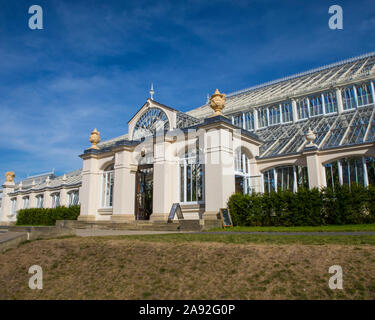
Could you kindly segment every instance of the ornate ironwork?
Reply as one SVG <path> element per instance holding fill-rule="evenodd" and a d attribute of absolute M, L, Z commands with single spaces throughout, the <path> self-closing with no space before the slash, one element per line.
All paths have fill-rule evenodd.
<path fill-rule="evenodd" d="M 144 137 L 150 136 L 154 135 L 157 131 L 162 130 L 169 130 L 169 121 L 167 116 L 164 111 L 158 108 L 153 107 L 144 112 L 144 113 L 139 119 L 136 124 L 134 128 L 133 135 L 133 140 L 138 140 Z"/>

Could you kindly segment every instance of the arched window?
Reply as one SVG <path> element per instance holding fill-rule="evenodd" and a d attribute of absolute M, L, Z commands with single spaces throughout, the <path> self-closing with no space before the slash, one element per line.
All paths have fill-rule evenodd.
<path fill-rule="evenodd" d="M 74 190 L 68 193 L 69 197 L 69 206 L 73 206 L 78 205 L 79 201 L 79 194 L 78 190 Z"/>
<path fill-rule="evenodd" d="M 324 93 L 325 109 L 326 114 L 333 113 L 337 112 L 337 97 L 335 92 L 326 92 L 328 93 Z"/>
<path fill-rule="evenodd" d="M 372 91 L 371 87 L 371 83 L 366 83 L 357 87 L 358 106 L 365 106 L 373 103 Z"/>
<path fill-rule="evenodd" d="M 304 98 L 297 100 L 297 108 L 298 118 L 299 120 L 306 119 L 309 117 L 308 102 L 309 101 L 305 98 Z"/>
<path fill-rule="evenodd" d="M 180 158 L 179 163 L 179 184 L 180 188 L 179 197 L 181 203 L 193 203 L 195 202 L 200 203 L 204 201 L 204 166 L 202 162 L 201 164 L 198 142 L 197 138 L 196 149 L 189 153 L 186 149 L 184 155 Z"/>
<path fill-rule="evenodd" d="M 307 167 L 295 166 L 286 166 L 282 167 L 278 167 L 268 170 L 263 173 L 264 188 L 264 192 L 271 192 L 279 190 L 289 190 L 295 192 L 300 188 L 308 188 L 309 186 L 308 174 Z"/>
<path fill-rule="evenodd" d="M 258 114 L 258 120 L 259 128 L 262 128 L 268 126 L 268 109 L 266 108 L 262 108 L 257 110 Z"/>
<path fill-rule="evenodd" d="M 235 153 L 234 159 L 235 165 L 235 189 L 236 193 L 250 194 L 252 190 L 250 178 L 250 160 L 248 156 L 244 150 L 240 148 L 238 148 Z"/>
<path fill-rule="evenodd" d="M 347 87 L 342 90 L 343 108 L 344 110 L 348 110 L 355 109 L 356 107 L 356 102 L 354 90 L 354 87 Z"/>
<path fill-rule="evenodd" d="M 25 196 L 24 198 L 23 196 L 23 209 L 28 209 L 29 207 L 29 196 Z"/>
<path fill-rule="evenodd" d="M 282 120 L 284 123 L 293 121 L 293 115 L 292 106 L 291 102 L 287 102 L 282 104 Z"/>
<path fill-rule="evenodd" d="M 158 108 L 148 108 L 142 115 L 137 122 L 133 130 L 133 140 L 138 140 L 144 137 L 154 135 L 157 131 L 162 130 L 169 130 L 169 121 L 167 116 L 165 112 Z"/>
<path fill-rule="evenodd" d="M 114 177 L 114 166 L 115 165 L 111 164 L 104 170 L 103 171 L 102 178 L 102 182 L 101 203 L 101 207 L 104 208 L 112 208 L 113 204 L 113 197 Z"/>
<path fill-rule="evenodd" d="M 321 95 L 319 95 L 315 96 L 309 97 L 310 107 L 310 116 L 317 116 L 323 114 L 323 110 L 322 97 Z"/>
<path fill-rule="evenodd" d="M 280 110 L 279 106 L 274 106 L 269 108 L 269 125 L 273 125 L 278 124 L 281 122 L 281 117 Z"/>
<path fill-rule="evenodd" d="M 55 193 L 51 194 L 51 208 L 56 208 L 60 206 L 60 193 Z"/>
<path fill-rule="evenodd" d="M 343 158 L 339 160 L 329 163 L 325 164 L 326 178 L 327 186 L 333 188 L 338 185 L 346 185 L 357 184 L 365 186 L 371 185 L 375 185 L 375 159 L 371 157 L 366 158 L 364 157 L 353 157 L 349 158 Z"/>
<path fill-rule="evenodd" d="M 44 200 L 44 196 L 42 195 L 37 195 L 36 198 L 37 202 L 37 206 L 35 207 L 39 208 L 43 208 L 44 202 L 43 204 Z"/>

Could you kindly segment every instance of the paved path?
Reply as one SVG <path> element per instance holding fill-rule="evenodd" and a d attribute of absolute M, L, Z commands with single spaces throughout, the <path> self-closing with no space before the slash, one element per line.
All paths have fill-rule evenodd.
<path fill-rule="evenodd" d="M 260 235 L 269 235 L 286 236 L 303 235 L 324 236 L 344 236 L 346 235 L 350 236 L 355 235 L 375 235 L 375 231 L 369 231 L 347 232 L 240 232 L 224 231 L 220 232 L 198 232 L 195 234 L 229 234 L 234 235 L 239 234 Z"/>
<path fill-rule="evenodd" d="M 0 243 L 6 242 L 13 239 L 23 236 L 26 233 L 22 232 L 0 232 Z"/>
<path fill-rule="evenodd" d="M 144 235 L 163 234 L 169 234 L 182 233 L 179 231 L 157 231 L 127 230 L 123 230 L 91 229 L 76 229 L 76 235 L 81 237 L 100 236 L 107 236 L 128 235 Z"/>

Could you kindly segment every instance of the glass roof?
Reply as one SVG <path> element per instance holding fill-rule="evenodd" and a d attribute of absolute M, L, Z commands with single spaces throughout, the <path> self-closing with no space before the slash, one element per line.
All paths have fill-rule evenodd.
<path fill-rule="evenodd" d="M 305 135 L 310 127 L 317 137 L 314 142 L 320 150 L 340 146 L 359 144 L 365 142 L 371 142 L 375 141 L 375 121 L 374 116 L 375 110 L 374 106 L 368 106 L 346 112 L 340 115 L 335 115 L 314 117 L 307 120 L 301 121 L 291 124 L 272 126 L 256 131 L 256 133 L 264 142 L 260 149 L 260 157 L 280 156 L 294 153 L 302 151 L 306 143 Z"/>

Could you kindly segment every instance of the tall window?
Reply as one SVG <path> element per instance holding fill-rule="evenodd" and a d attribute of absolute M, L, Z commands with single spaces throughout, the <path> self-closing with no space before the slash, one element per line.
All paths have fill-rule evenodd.
<path fill-rule="evenodd" d="M 274 168 L 263 173 L 264 187 L 264 192 L 268 192 L 269 193 L 273 191 L 275 191 L 275 181 Z"/>
<path fill-rule="evenodd" d="M 254 115 L 252 111 L 251 111 L 244 113 L 245 121 L 245 129 L 249 131 L 254 130 Z"/>
<path fill-rule="evenodd" d="M 283 122 L 289 122 L 293 121 L 293 115 L 292 106 L 290 102 L 282 104 L 282 116 Z"/>
<path fill-rule="evenodd" d="M 320 95 L 316 96 L 309 97 L 310 105 L 310 116 L 315 116 L 323 114 L 322 96 Z"/>
<path fill-rule="evenodd" d="M 23 209 L 28 209 L 29 207 L 29 196 L 25 196 L 24 198 L 23 196 Z"/>
<path fill-rule="evenodd" d="M 309 183 L 307 167 L 295 166 L 285 166 L 283 167 L 278 167 L 268 170 L 263 173 L 264 189 L 265 192 L 270 192 L 280 190 L 290 190 L 295 192 L 300 188 L 309 188 Z"/>
<path fill-rule="evenodd" d="M 371 87 L 371 83 L 366 83 L 357 87 L 358 106 L 365 106 L 373 103 L 372 91 Z"/>
<path fill-rule="evenodd" d="M 324 94 L 325 108 L 325 112 L 328 113 L 332 113 L 337 112 L 337 100 L 336 93 L 334 92 L 329 92 Z"/>
<path fill-rule="evenodd" d="M 79 194 L 78 190 L 74 190 L 74 191 L 69 192 L 69 206 L 73 206 L 78 205 L 79 201 Z"/>
<path fill-rule="evenodd" d="M 281 122 L 280 116 L 281 117 L 280 113 L 280 109 L 279 106 L 269 107 L 269 125 L 273 125 L 278 124 Z"/>
<path fill-rule="evenodd" d="M 265 127 L 268 126 L 268 119 L 267 108 L 261 108 L 263 109 L 258 109 L 258 116 L 259 128 Z"/>
<path fill-rule="evenodd" d="M 366 167 L 368 176 L 368 181 L 369 185 L 371 185 L 375 186 L 375 158 L 370 157 L 370 158 L 365 159 L 366 163 Z"/>
<path fill-rule="evenodd" d="M 233 116 L 232 120 L 233 124 L 241 128 L 243 128 L 243 117 L 242 113 L 238 114 L 237 114 Z"/>
<path fill-rule="evenodd" d="M 337 162 L 333 162 L 325 165 L 326 176 L 326 180 L 327 186 L 333 188 L 338 185 L 340 184 L 339 179 L 339 173 L 338 164 Z"/>
<path fill-rule="evenodd" d="M 348 110 L 355 109 L 356 107 L 356 103 L 354 89 L 353 87 L 347 87 L 342 90 L 343 108 L 344 110 Z"/>
<path fill-rule="evenodd" d="M 113 198 L 114 178 L 114 166 L 113 164 L 109 166 L 103 171 L 102 178 L 102 186 L 101 203 L 101 207 L 104 208 L 112 208 L 113 206 Z"/>
<path fill-rule="evenodd" d="M 298 118 L 299 120 L 306 119 L 309 117 L 308 104 L 308 102 L 306 98 L 304 98 L 297 101 L 297 108 Z"/>
<path fill-rule="evenodd" d="M 280 190 L 289 190 L 293 191 L 294 183 L 294 170 L 293 166 L 288 166 L 286 167 L 282 167 L 276 168 L 277 184 L 277 189 Z"/>
<path fill-rule="evenodd" d="M 235 191 L 241 193 L 246 194 L 250 194 L 252 190 L 250 179 L 250 162 L 249 158 L 245 152 L 239 148 L 238 148 L 235 153 L 234 162 L 235 160 Z"/>
<path fill-rule="evenodd" d="M 190 154 L 186 151 L 183 157 L 179 161 L 179 175 L 180 197 L 180 203 L 191 203 L 200 202 L 204 201 L 204 166 L 201 162 L 200 164 L 199 149 L 197 145 L 196 151 Z M 197 142 L 198 145 L 198 139 Z"/>
<path fill-rule="evenodd" d="M 12 216 L 16 214 L 17 206 L 17 198 L 12 198 L 11 201 L 11 214 Z"/>
<path fill-rule="evenodd" d="M 55 193 L 51 194 L 51 208 L 56 208 L 60 206 L 60 193 Z"/>
<path fill-rule="evenodd" d="M 36 195 L 37 204 L 37 208 L 43 208 L 44 202 L 43 204 L 44 200 L 44 196 L 42 195 L 38 195 L 37 197 Z"/>
<path fill-rule="evenodd" d="M 339 160 L 326 164 L 325 163 L 326 178 L 327 186 L 333 188 L 338 185 L 346 185 L 357 184 L 365 186 L 371 185 L 375 185 L 375 159 L 371 157 L 367 158 L 361 157 L 354 157 L 350 158 L 343 158 Z"/>

